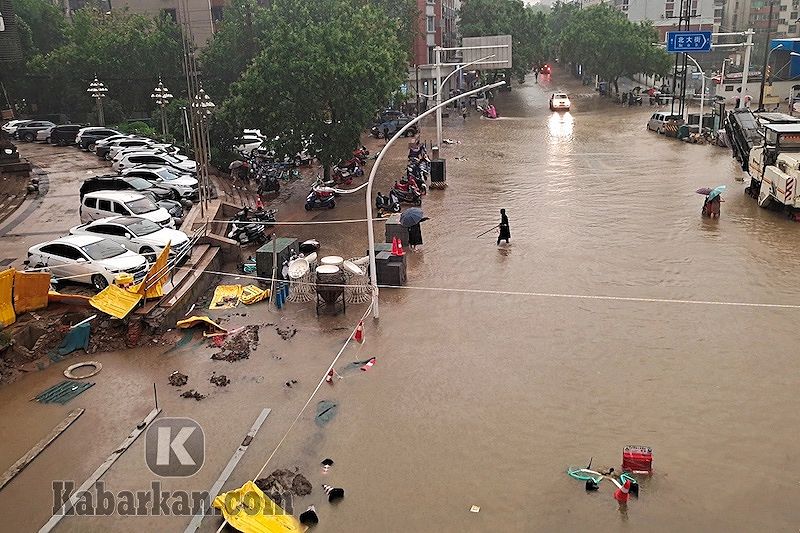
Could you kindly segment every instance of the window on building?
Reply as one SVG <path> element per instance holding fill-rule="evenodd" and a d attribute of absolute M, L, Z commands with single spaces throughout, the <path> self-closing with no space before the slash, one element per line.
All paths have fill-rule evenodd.
<path fill-rule="evenodd" d="M 673 16 L 673 11 L 671 10 L 667 10 L 669 11 L 665 11 L 665 18 L 672 18 Z"/>
<path fill-rule="evenodd" d="M 426 17 L 427 23 L 427 33 L 431 33 L 435 32 L 435 17 L 433 16 L 428 16 Z"/>
<path fill-rule="evenodd" d="M 430 5 L 434 5 L 435 4 L 435 0 L 426 0 L 426 3 Z"/>
<path fill-rule="evenodd" d="M 166 9 L 162 9 L 161 12 L 168 17 L 174 22 L 177 23 L 177 14 L 176 9 L 172 8 L 168 8 Z"/>
<path fill-rule="evenodd" d="M 224 6 L 212 6 L 211 8 L 212 20 L 215 22 L 219 22 L 223 20 L 223 16 Z"/>
<path fill-rule="evenodd" d="M 794 11 L 790 13 L 790 18 L 793 20 L 797 20 L 798 16 L 798 12 L 796 11 Z"/>
<path fill-rule="evenodd" d="M 434 47 L 429 45 L 428 50 L 428 62 L 429 64 L 433 64 L 435 62 L 435 58 Z"/>
<path fill-rule="evenodd" d="M 786 11 L 788 6 L 786 5 L 781 5 L 780 7 L 780 11 Z"/>

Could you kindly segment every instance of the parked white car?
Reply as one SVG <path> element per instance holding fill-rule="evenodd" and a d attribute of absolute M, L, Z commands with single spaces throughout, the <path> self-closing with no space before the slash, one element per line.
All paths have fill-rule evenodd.
<path fill-rule="evenodd" d="M 11 136 L 13 136 L 19 126 L 23 125 L 28 122 L 31 122 L 31 120 L 11 120 L 6 123 L 0 128 Z"/>
<path fill-rule="evenodd" d="M 95 152 L 97 156 L 110 160 L 117 151 L 122 147 L 144 147 L 156 142 L 154 140 L 135 136 L 128 137 L 124 137 L 102 143 L 98 142 L 96 146 Z"/>
<path fill-rule="evenodd" d="M 81 222 L 85 223 L 95 220 L 116 216 L 139 216 L 152 221 L 164 227 L 174 228 L 174 221 L 166 209 L 160 207 L 141 193 L 122 191 L 97 191 L 84 195 L 79 210 Z"/>
<path fill-rule="evenodd" d="M 85 235 L 100 236 L 118 243 L 133 252 L 143 255 L 151 262 L 155 261 L 156 256 L 170 243 L 170 257 L 180 256 L 182 261 L 186 260 L 191 255 L 189 237 L 181 231 L 163 227 L 143 217 L 125 216 L 118 216 L 101 219 L 73 227 L 68 232 L 72 235 Z"/>
<path fill-rule="evenodd" d="M 153 142 L 142 146 L 133 146 L 112 148 L 109 155 L 112 162 L 120 160 L 125 154 L 137 152 L 146 153 L 152 153 L 174 155 L 178 155 L 179 148 L 171 144 Z"/>
<path fill-rule="evenodd" d="M 35 141 L 40 142 L 49 142 L 50 134 L 55 126 L 50 127 L 36 132 Z"/>
<path fill-rule="evenodd" d="M 148 263 L 143 256 L 128 250 L 122 245 L 99 236 L 85 235 L 71 235 L 29 247 L 26 263 L 28 268 L 49 271 L 56 279 L 65 278 L 74 282 L 91 284 L 99 291 L 111 284 L 118 273 L 125 272 L 131 274 L 136 282 L 141 281 L 147 273 Z"/>
<path fill-rule="evenodd" d="M 175 169 L 168 167 L 156 165 L 141 165 L 129 169 L 123 170 L 121 175 L 139 177 L 157 183 L 160 188 L 170 189 L 173 193 L 173 198 L 177 200 L 178 198 L 192 199 L 196 198 L 198 194 L 198 180 L 189 174 L 180 172 Z"/>
<path fill-rule="evenodd" d="M 112 169 L 119 172 L 132 167 L 144 164 L 154 164 L 171 167 L 184 172 L 191 173 L 196 172 L 196 163 L 185 156 L 180 155 L 160 154 L 144 152 L 133 152 L 125 154 L 121 159 L 113 162 Z"/>

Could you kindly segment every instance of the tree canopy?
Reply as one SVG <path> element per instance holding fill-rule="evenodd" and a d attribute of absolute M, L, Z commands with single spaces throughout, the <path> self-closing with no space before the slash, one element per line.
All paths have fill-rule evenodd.
<path fill-rule="evenodd" d="M 231 89 L 229 99 L 224 102 L 218 114 L 229 137 L 239 134 L 243 128 L 258 128 L 269 138 L 280 136 L 286 154 L 300 151 L 307 141 L 327 169 L 356 146 L 362 131 L 374 114 L 405 79 L 407 52 L 399 40 L 391 19 L 380 6 L 355 0 L 276 0 L 265 21 L 269 30 L 260 36 L 261 49 L 240 79 Z"/>
<path fill-rule="evenodd" d="M 521 0 L 470 0 L 462 4 L 460 12 L 459 27 L 463 37 L 485 36 L 511 34 L 512 38 L 512 50 L 513 72 L 521 82 L 525 77 L 535 64 L 545 61 L 547 57 L 547 40 L 548 28 L 546 15 L 542 12 L 524 4 Z"/>
<path fill-rule="evenodd" d="M 670 63 L 669 57 L 662 49 L 652 45 L 657 39 L 657 33 L 650 23 L 631 23 L 623 13 L 612 7 L 600 4 L 570 13 L 561 29 L 559 37 L 560 58 L 565 61 L 583 65 L 587 70 L 616 85 L 617 80 L 622 76 L 631 76 L 635 74 L 652 74 L 663 75 L 667 73 Z"/>
<path fill-rule="evenodd" d="M 109 89 L 106 115 L 109 122 L 125 119 L 130 112 L 148 111 L 154 106 L 150 96 L 160 74 L 174 94 L 179 94 L 184 85 L 181 66 L 182 50 L 179 28 L 168 17 L 152 18 L 123 11 L 108 13 L 88 7 L 75 11 L 71 20 L 66 20 L 60 10 L 44 0 L 14 0 L 17 20 L 21 22 L 24 61 L 6 81 L 10 99 L 25 99 L 36 106 L 37 114 L 64 113 L 77 120 L 92 108 L 93 102 L 85 91 L 96 74 Z M 29 29 L 29 38 L 24 37 Z"/>

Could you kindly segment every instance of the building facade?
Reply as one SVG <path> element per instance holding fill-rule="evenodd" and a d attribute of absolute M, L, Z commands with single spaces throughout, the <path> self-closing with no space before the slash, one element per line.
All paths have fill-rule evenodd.
<path fill-rule="evenodd" d="M 417 31 L 413 44 L 407 84 L 407 94 L 411 95 L 414 100 L 419 100 L 423 108 L 427 99 L 424 95 L 432 95 L 438 90 L 436 76 L 434 48 L 438 46 L 446 48 L 458 46 L 459 36 L 457 26 L 458 13 L 461 6 L 461 0 L 417 0 L 418 19 L 417 24 Z M 441 52 L 441 63 L 450 63 L 457 62 L 458 58 L 453 52 Z M 443 93 L 443 98 L 447 97 L 450 87 L 454 87 L 454 83 L 457 76 L 454 76 L 452 84 L 449 80 L 448 85 Z M 452 67 L 442 67 L 442 74 L 443 78 L 452 71 Z"/>
<path fill-rule="evenodd" d="M 184 19 L 183 14 L 184 10 L 188 13 L 189 23 L 195 43 L 202 46 L 209 40 L 216 30 L 218 24 L 222 21 L 226 6 L 230 5 L 230 0 L 111 0 L 112 10 L 119 10 L 126 9 L 133 13 L 152 15 L 164 14 L 170 17 L 176 22 L 180 22 Z"/>
<path fill-rule="evenodd" d="M 657 30 L 662 41 L 667 31 L 677 31 L 681 6 L 681 0 L 614 0 L 616 7 L 626 14 L 629 20 L 633 22 L 639 22 L 650 21 Z M 718 6 L 720 0 L 683 0 L 691 3 L 690 12 L 690 30 L 716 31 L 722 22 L 722 8 Z"/>

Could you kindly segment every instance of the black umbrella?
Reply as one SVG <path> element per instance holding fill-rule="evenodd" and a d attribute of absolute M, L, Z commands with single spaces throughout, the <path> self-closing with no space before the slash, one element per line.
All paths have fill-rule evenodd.
<path fill-rule="evenodd" d="M 422 221 L 426 219 L 423 212 L 421 208 L 416 207 L 412 207 L 403 212 L 400 217 L 400 222 L 402 226 L 406 227 L 410 227 L 414 226 L 418 224 Z"/>

